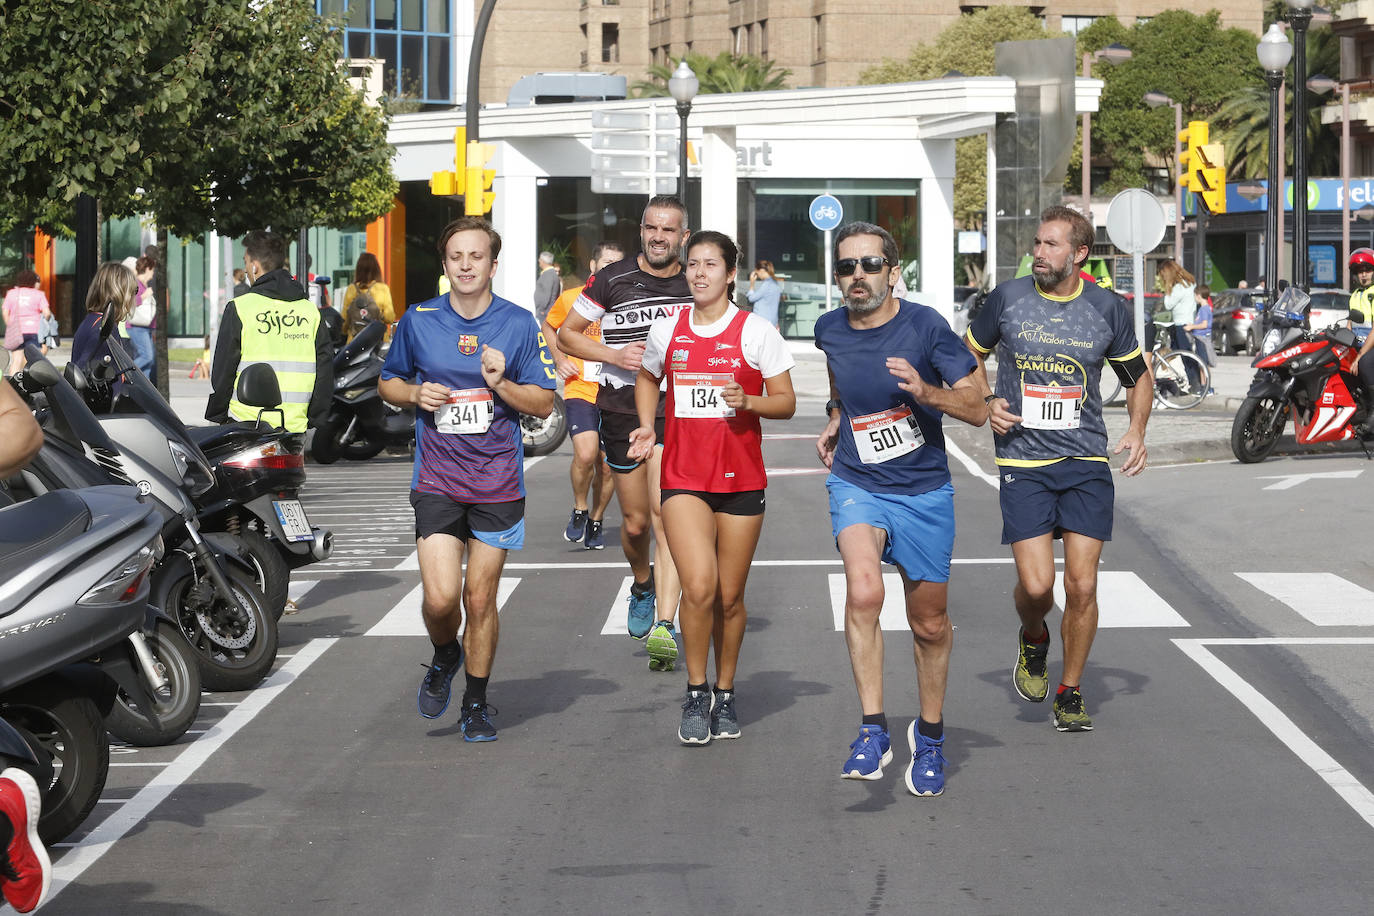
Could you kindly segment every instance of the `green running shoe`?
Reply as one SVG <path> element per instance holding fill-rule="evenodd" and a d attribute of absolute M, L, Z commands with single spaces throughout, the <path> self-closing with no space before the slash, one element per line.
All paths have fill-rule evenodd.
<path fill-rule="evenodd" d="M 648 668 L 654 671 L 673 671 L 679 651 L 671 621 L 661 620 L 654 625 L 647 638 L 646 646 L 649 657 Z"/>
<path fill-rule="evenodd" d="M 1048 633 L 1045 643 L 1032 643 L 1027 640 L 1023 628 L 1018 631 L 1019 654 L 1017 662 L 1012 673 L 1013 684 L 1016 691 L 1023 699 L 1032 702 L 1042 702 L 1048 694 L 1049 682 L 1047 671 L 1047 658 L 1049 646 Z"/>
<path fill-rule="evenodd" d="M 1076 686 L 1057 695 L 1053 704 L 1053 719 L 1056 730 L 1063 732 L 1091 731 L 1093 727 L 1092 719 L 1086 713 L 1082 696 L 1079 690 Z"/>

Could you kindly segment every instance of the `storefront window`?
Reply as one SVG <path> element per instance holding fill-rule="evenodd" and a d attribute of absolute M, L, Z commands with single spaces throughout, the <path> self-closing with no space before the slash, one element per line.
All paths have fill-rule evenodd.
<path fill-rule="evenodd" d="M 550 178 L 538 190 L 538 247 L 553 253 L 565 278 L 575 274 L 579 282 L 585 282 L 592 250 L 600 241 L 616 241 L 628 255 L 639 252 L 639 227 L 647 197 L 643 195 L 604 195 L 591 193 L 589 178 Z"/>

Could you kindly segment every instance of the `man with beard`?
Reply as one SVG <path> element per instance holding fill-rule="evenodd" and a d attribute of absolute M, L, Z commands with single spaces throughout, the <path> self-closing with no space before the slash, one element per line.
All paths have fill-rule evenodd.
<path fill-rule="evenodd" d="M 953 630 L 945 608 L 954 534 L 953 493 L 941 425 L 945 413 L 976 426 L 988 416 L 973 376 L 976 363 L 936 310 L 894 297 L 892 290 L 898 274 L 899 252 L 893 237 L 879 226 L 855 221 L 836 234 L 834 271 L 846 307 L 822 315 L 815 324 L 815 345 L 826 354 L 831 390 L 827 426 L 816 443 L 820 459 L 832 471 L 827 479 L 832 527 L 846 576 L 845 633 L 863 716 L 859 734 L 842 769 L 843 778 L 877 780 L 893 757 L 883 699 L 883 639 L 879 619 L 884 597 L 881 562 L 897 564 L 902 577 L 908 621 L 913 633 L 920 715 L 906 730 L 912 757 L 904 778 L 912 795 L 936 796 L 944 792 L 943 705 Z"/>
<path fill-rule="evenodd" d="M 660 321 L 675 321 L 679 311 L 691 306 L 692 299 L 681 261 L 682 248 L 688 236 L 686 207 L 674 196 L 657 196 L 649 200 L 641 221 L 641 254 L 613 263 L 590 278 L 558 333 L 557 347 L 568 355 L 601 363 L 601 386 L 597 396 L 602 442 L 607 462 L 614 472 L 615 489 L 622 513 L 621 544 L 633 574 L 626 628 L 634 639 L 647 639 L 650 670 L 672 670 L 678 653 L 673 626 L 680 591 L 676 572 L 663 531 L 659 491 L 665 401 L 660 397 L 655 433 L 659 444 L 645 462 L 629 458 L 630 433 L 639 426 L 635 403 L 635 385 L 651 326 Z M 585 336 L 584 330 L 598 319 L 601 323 L 602 341 Z M 651 566 L 651 530 L 658 549 Z"/>
<path fill-rule="evenodd" d="M 1105 361 L 1129 389 L 1127 400 L 1129 427 L 1112 453 L 1128 452 L 1121 469 L 1128 477 L 1142 472 L 1146 463 L 1144 436 L 1152 399 L 1152 381 L 1133 329 L 1131 316 L 1118 295 L 1081 280 L 1078 269 L 1088 256 L 1094 233 L 1091 224 L 1078 211 L 1056 206 L 1043 211 L 1034 242 L 1032 274 L 995 287 L 965 336 L 978 365 L 976 380 L 989 405 L 997 463 L 1001 471 L 1002 542 L 1011 545 L 1017 572 L 1014 603 L 1021 624 L 1017 662 L 1011 673 L 1014 688 L 1025 701 L 1042 702 L 1048 694 L 1047 658 L 1050 638 L 1044 620 L 1052 609 L 1055 574 L 1053 539 L 1063 538 L 1065 603 L 1061 632 L 1064 648 L 1063 671 L 1053 706 L 1053 723 L 1060 732 L 1092 730 L 1079 687 L 1098 623 L 1097 568 L 1104 542 L 1111 539 L 1114 491 L 1098 381 Z M 997 361 L 996 393 L 988 386 L 985 359 L 996 348 Z"/>

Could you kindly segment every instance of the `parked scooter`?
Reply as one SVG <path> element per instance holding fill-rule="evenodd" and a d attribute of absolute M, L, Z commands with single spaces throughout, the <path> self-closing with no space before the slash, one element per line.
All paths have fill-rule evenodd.
<path fill-rule="evenodd" d="M 349 343 L 336 354 L 334 362 L 335 394 L 327 415 L 315 431 L 311 447 L 311 457 L 320 464 L 330 464 L 341 458 L 364 460 L 375 456 L 385 448 L 414 447 L 414 410 L 404 410 L 384 402 L 377 389 L 384 360 L 382 348 L 386 327 L 385 322 L 373 321 L 365 325 Z M 561 396 L 555 395 L 554 407 L 549 417 L 542 418 L 521 414 L 520 425 L 524 454 L 530 458 L 554 452 L 568 436 L 566 410 Z"/>
<path fill-rule="evenodd" d="M 169 550 L 154 579 L 152 604 L 171 613 L 195 651 L 203 686 L 214 691 L 250 689 L 266 676 L 276 657 L 278 626 L 253 578 L 253 570 L 234 538 L 226 534 L 200 535 L 193 498 L 213 488 L 214 477 L 198 448 L 155 413 L 94 417 L 74 387 L 86 385 L 79 367 L 68 364 L 67 376 L 44 388 L 49 412 L 44 425 L 75 450 L 88 449 L 115 481 L 132 483 L 174 511 L 164 531 Z M 153 389 L 146 377 L 133 365 L 121 376 L 123 385 Z M 49 365 L 35 349 L 30 354 L 31 362 Z M 164 400 L 156 399 L 168 415 L 176 419 Z M 108 310 L 105 323 L 112 327 L 114 312 Z M 95 444 L 108 437 L 109 447 Z"/>
<path fill-rule="evenodd" d="M 1362 386 L 1352 370 L 1359 347 L 1354 331 L 1340 326 L 1314 332 L 1305 329 L 1311 300 L 1303 291 L 1290 287 L 1281 294 L 1267 315 L 1269 327 L 1253 365 L 1257 370 L 1250 389 L 1234 418 L 1231 439 L 1232 451 L 1243 464 L 1262 461 L 1275 447 L 1292 413 L 1295 440 L 1302 445 L 1358 439 L 1369 457 L 1365 440 L 1374 438 L 1374 431 L 1368 427 L 1369 410 Z"/>
<path fill-rule="evenodd" d="M 0 560 L 9 573 L 0 583 L 0 714 L 32 754 L 26 760 L 10 740 L 0 744 L 0 753 L 33 775 L 44 795 L 38 833 L 46 845 L 62 840 L 82 822 L 97 803 L 108 775 L 109 747 L 102 716 L 111 709 L 120 689 L 155 723 L 151 667 L 139 630 L 145 621 L 150 571 L 163 548 L 158 517 L 149 503 L 128 486 L 105 486 L 74 490 L 56 490 L 0 509 Z"/>

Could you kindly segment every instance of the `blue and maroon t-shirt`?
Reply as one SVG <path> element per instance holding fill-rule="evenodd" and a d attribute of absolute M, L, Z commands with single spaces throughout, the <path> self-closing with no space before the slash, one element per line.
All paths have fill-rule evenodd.
<path fill-rule="evenodd" d="M 452 308 L 446 294 L 408 308 L 399 322 L 381 373 L 381 379 L 400 378 L 412 383 L 435 382 L 460 393 L 453 408 L 443 413 L 417 409 L 415 458 L 411 489 L 443 495 L 463 503 L 497 503 L 523 498 L 523 453 L 519 429 L 519 413 L 488 388 L 481 374 L 481 354 L 483 345 L 502 351 L 506 360 L 505 376 L 514 383 L 556 389 L 556 378 L 552 361 L 531 312 L 493 294 L 490 306 L 474 320 L 465 319 Z"/>

